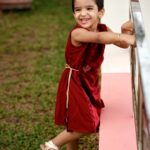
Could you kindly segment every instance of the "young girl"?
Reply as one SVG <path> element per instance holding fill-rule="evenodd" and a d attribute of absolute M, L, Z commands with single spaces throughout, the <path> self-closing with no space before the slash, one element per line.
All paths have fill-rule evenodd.
<path fill-rule="evenodd" d="M 71 30 L 66 47 L 65 55 L 66 61 L 66 65 L 61 77 L 59 84 L 56 101 L 55 122 L 58 125 L 63 125 L 67 128 L 54 138 L 41 146 L 41 150 L 57 150 L 66 143 L 67 145 L 67 150 L 78 150 L 78 140 L 81 136 L 86 135 L 90 133 L 94 133 L 98 132 L 100 124 L 100 115 L 101 109 L 105 106 L 101 98 L 100 91 L 99 74 L 101 63 L 102 65 L 105 44 L 114 44 L 118 46 L 126 49 L 129 45 L 133 45 L 135 40 L 133 35 L 125 34 L 126 30 L 125 31 L 126 25 L 123 26 L 124 33 L 115 33 L 110 30 L 111 29 L 104 24 L 101 24 L 100 21 L 104 14 L 103 0 L 72 0 L 72 4 L 73 14 L 76 21 L 76 26 Z M 127 30 L 130 30 L 129 25 Z"/>

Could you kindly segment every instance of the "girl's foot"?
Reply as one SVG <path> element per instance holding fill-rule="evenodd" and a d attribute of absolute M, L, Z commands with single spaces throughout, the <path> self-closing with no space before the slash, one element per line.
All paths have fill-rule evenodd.
<path fill-rule="evenodd" d="M 51 141 L 47 142 L 45 142 L 45 144 L 40 145 L 41 150 L 59 150 L 59 148 Z"/>

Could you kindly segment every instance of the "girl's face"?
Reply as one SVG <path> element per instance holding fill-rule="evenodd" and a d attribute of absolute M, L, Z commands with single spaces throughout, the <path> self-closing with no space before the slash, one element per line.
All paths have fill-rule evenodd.
<path fill-rule="evenodd" d="M 77 23 L 83 27 L 84 28 L 86 28 L 92 31 L 95 31 L 97 28 L 97 24 L 98 24 L 100 20 L 99 20 L 103 15 L 104 11 L 103 9 L 99 11 L 98 12 L 98 8 L 96 4 L 95 0 L 75 0 L 74 7 L 74 17 Z"/>

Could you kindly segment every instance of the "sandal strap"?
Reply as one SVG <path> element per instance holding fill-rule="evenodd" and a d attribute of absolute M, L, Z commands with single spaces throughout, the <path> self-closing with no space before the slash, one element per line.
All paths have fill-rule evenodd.
<path fill-rule="evenodd" d="M 59 149 L 52 141 L 47 141 L 49 142 L 45 142 L 45 145 L 49 148 L 56 150 L 60 150 Z"/>

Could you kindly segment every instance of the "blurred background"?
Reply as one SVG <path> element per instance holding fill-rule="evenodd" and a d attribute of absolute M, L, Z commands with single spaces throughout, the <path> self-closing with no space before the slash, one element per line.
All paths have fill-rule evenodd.
<path fill-rule="evenodd" d="M 9 9 L 12 5 L 3 6 L 6 1 L 0 0 L 0 73 L 0 150 L 38 150 L 40 144 L 48 140 L 60 132 L 62 129 L 55 126 L 53 121 L 55 105 L 55 96 L 60 75 L 65 63 L 64 58 L 64 51 L 68 34 L 74 24 L 74 20 L 72 15 L 71 4 L 71 0 L 33 0 L 29 7 L 22 7 L 25 5 L 17 6 L 13 5 L 13 7 L 18 9 Z M 95 135 L 91 135 L 90 137 L 84 137 L 80 142 L 80 149 L 89 150 L 94 150 L 98 142 Z M 8 8 L 3 10 L 2 8 Z M 17 5 L 17 0 L 15 1 Z"/>
<path fill-rule="evenodd" d="M 0 150 L 39 150 L 40 144 L 50 139 L 59 133 L 63 129 L 54 125 L 55 96 L 56 96 L 57 87 L 60 76 L 65 64 L 64 56 L 64 52 L 68 35 L 75 23 L 72 13 L 70 0 L 0 0 Z M 124 50 L 113 45 L 107 45 L 105 53 L 105 59 L 102 68 L 102 73 L 130 73 L 131 69 L 130 64 L 130 49 Z M 129 19 L 129 10 L 130 5 L 129 0 L 115 0 L 114 3 L 110 0 L 105 0 L 105 14 L 102 22 L 107 24 L 113 31 L 120 32 L 120 25 Z M 99 142 L 94 134 L 90 136 L 82 138 L 80 142 L 79 150 L 95 150 Z M 149 28 L 150 22 L 147 16 L 149 0 L 140 1 L 145 28 L 148 39 L 149 40 L 150 35 Z M 61 149 L 65 150 L 65 146 Z"/>

